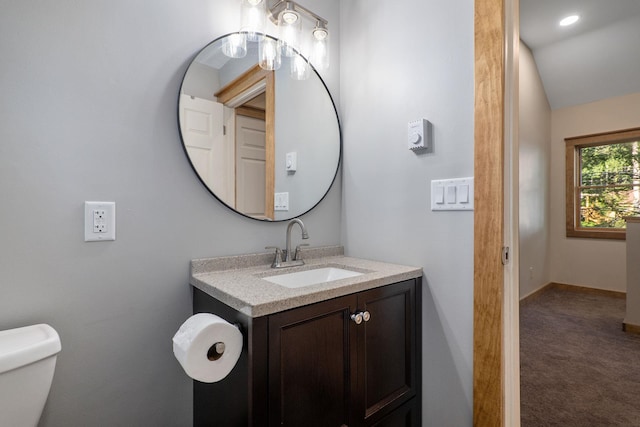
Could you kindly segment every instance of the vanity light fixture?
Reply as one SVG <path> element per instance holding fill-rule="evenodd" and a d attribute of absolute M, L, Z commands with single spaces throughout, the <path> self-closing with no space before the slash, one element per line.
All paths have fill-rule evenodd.
<path fill-rule="evenodd" d="M 305 80 L 309 78 L 311 71 L 311 67 L 307 59 L 300 55 L 295 55 L 297 56 L 291 58 L 290 65 L 290 73 L 291 77 L 295 80 Z"/>
<path fill-rule="evenodd" d="M 262 0 L 267 2 L 268 18 L 281 29 L 279 37 L 285 44 L 283 52 L 286 56 L 292 53 L 287 47 L 293 47 L 297 52 L 309 60 L 318 69 L 327 69 L 329 65 L 328 44 L 329 40 L 328 21 L 306 8 L 293 1 L 283 0 Z M 290 28 L 294 25 L 304 29 L 305 24 L 303 16 L 310 24 L 306 31 L 298 30 L 294 32 Z M 297 35 L 297 40 L 293 37 Z M 298 66 L 301 61 L 297 61 Z"/>
<path fill-rule="evenodd" d="M 580 18 L 580 16 L 578 15 L 571 15 L 562 19 L 559 23 L 559 25 L 565 27 L 565 26 L 569 26 L 577 22 Z"/>
<path fill-rule="evenodd" d="M 326 23 L 318 20 L 312 34 L 313 34 L 311 54 L 310 55 L 310 59 L 317 69 L 327 69 L 329 65 L 329 32 L 326 27 Z"/>
<path fill-rule="evenodd" d="M 300 45 L 302 41 L 302 20 L 299 14 L 294 7 L 294 3 L 288 1 L 284 3 L 284 8 L 279 12 L 276 24 L 279 29 L 279 37 L 282 48 L 282 53 L 287 57 L 295 57 L 300 50 Z"/>
<path fill-rule="evenodd" d="M 310 74 L 310 63 L 314 65 L 316 69 L 323 70 L 329 68 L 329 40 L 328 21 L 306 8 L 293 1 L 285 0 L 241 0 L 241 23 L 240 34 L 226 46 L 223 46 L 223 52 L 228 56 L 236 58 L 243 57 L 247 50 L 246 41 L 259 42 L 259 63 L 262 68 L 269 70 L 275 70 L 279 68 L 281 63 L 281 56 L 291 57 L 291 69 L 292 77 L 296 79 L 306 79 Z M 266 21 L 267 17 L 278 28 L 278 48 L 274 48 L 273 40 L 268 37 L 263 37 L 266 32 Z"/>
<path fill-rule="evenodd" d="M 266 13 L 265 0 L 241 0 L 241 26 L 240 31 L 246 34 L 247 41 L 255 42 L 260 41 L 262 38 L 266 28 Z"/>
<path fill-rule="evenodd" d="M 237 33 L 233 34 L 226 38 L 222 46 L 222 50 L 225 55 L 231 58 L 242 58 L 246 56 L 247 52 L 246 38 L 245 34 Z"/>
<path fill-rule="evenodd" d="M 259 51 L 258 55 L 259 61 L 259 66 L 263 69 L 270 71 L 279 69 L 281 65 L 281 48 L 277 40 L 266 37 L 265 36 L 259 43 Z"/>

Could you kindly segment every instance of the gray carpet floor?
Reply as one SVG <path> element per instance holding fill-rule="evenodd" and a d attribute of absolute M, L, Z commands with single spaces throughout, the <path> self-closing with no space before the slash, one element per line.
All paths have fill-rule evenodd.
<path fill-rule="evenodd" d="M 521 411 L 522 427 L 564 426 L 595 427 L 611 426 L 640 427 L 640 336 L 623 332 L 621 328 L 626 308 L 625 298 L 588 292 L 563 286 L 553 286 L 521 302 L 520 312 L 521 370 Z"/>

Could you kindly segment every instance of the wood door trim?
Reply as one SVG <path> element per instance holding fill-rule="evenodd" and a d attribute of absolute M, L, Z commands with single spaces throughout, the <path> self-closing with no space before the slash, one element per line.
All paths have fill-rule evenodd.
<path fill-rule="evenodd" d="M 504 268 L 501 262 L 504 233 L 504 176 L 505 52 L 505 0 L 475 0 L 474 30 L 475 34 L 475 57 L 474 64 L 475 86 L 474 131 L 475 136 L 474 163 L 475 176 L 474 215 L 474 316 L 473 393 L 474 397 L 473 426 L 504 426 L 505 420 L 504 394 L 505 380 L 504 356 L 505 352 L 504 333 Z"/>
<path fill-rule="evenodd" d="M 266 120 L 266 114 L 265 110 L 258 109 L 250 107 L 245 107 L 241 106 L 236 108 L 236 114 L 257 119 L 260 120 Z"/>
<path fill-rule="evenodd" d="M 272 71 L 265 76 L 266 82 L 265 99 L 266 97 L 265 108 L 265 129 L 266 133 L 265 148 L 265 215 L 272 220 L 275 219 L 274 210 L 275 176 L 275 108 L 275 73 Z"/>
<path fill-rule="evenodd" d="M 257 64 L 251 68 L 219 90 L 213 95 L 218 99 L 216 101 L 226 105 L 233 99 L 237 97 L 263 80 L 269 75 L 273 75 L 273 71 L 264 70 Z"/>
<path fill-rule="evenodd" d="M 265 124 L 265 208 L 264 213 L 265 217 L 271 220 L 275 220 L 274 207 L 275 177 L 275 72 L 264 70 L 257 64 L 251 68 L 228 84 L 215 94 L 217 101 L 225 105 L 264 80 L 265 86 L 265 112 L 264 116 Z M 238 114 L 237 107 L 236 114 Z M 247 115 L 245 111 L 243 114 Z"/>

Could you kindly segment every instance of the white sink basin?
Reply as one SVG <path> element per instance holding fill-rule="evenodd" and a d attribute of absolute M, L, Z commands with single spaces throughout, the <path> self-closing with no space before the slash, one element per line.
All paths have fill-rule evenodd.
<path fill-rule="evenodd" d="M 362 273 L 335 267 L 325 267 L 315 269 L 296 272 L 266 277 L 263 277 L 264 280 L 289 288 L 298 288 L 316 284 L 325 283 L 346 278 L 354 277 L 362 275 Z"/>

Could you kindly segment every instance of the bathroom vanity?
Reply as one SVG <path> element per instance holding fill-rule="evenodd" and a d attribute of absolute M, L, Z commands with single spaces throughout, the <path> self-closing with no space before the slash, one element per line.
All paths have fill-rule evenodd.
<path fill-rule="evenodd" d="M 327 247 L 303 250 L 304 266 L 282 269 L 272 269 L 273 254 L 259 254 L 191 261 L 194 313 L 205 312 L 212 313 L 241 328 L 244 342 L 241 356 L 232 372 L 220 382 L 208 384 L 194 381 L 194 426 L 316 426 L 320 427 L 393 426 L 419 426 L 421 422 L 421 268 L 344 257 L 342 247 Z M 322 269 L 351 272 L 358 275 L 337 279 L 328 278 L 318 279 L 313 275 Z M 266 279 L 281 280 L 274 275 L 296 278 L 282 286 Z M 296 286 L 297 277 L 303 282 L 312 276 L 310 284 Z"/>

